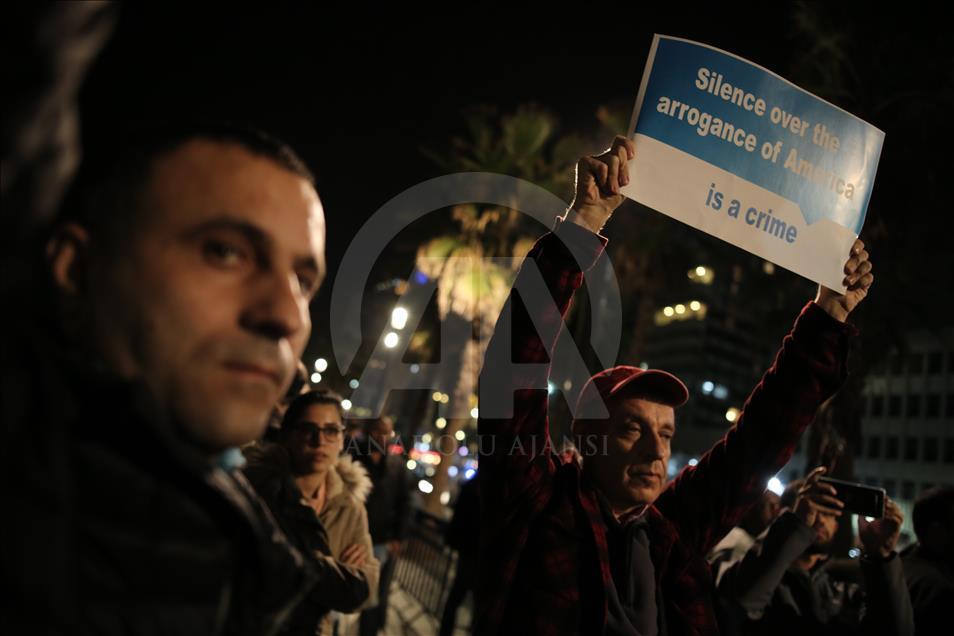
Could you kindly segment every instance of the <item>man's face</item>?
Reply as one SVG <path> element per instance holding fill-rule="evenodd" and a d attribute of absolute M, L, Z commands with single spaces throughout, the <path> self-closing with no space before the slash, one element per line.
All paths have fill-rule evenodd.
<path fill-rule="evenodd" d="M 816 517 L 813 527 L 816 533 L 815 540 L 812 546 L 812 550 L 816 552 L 826 552 L 831 545 L 838 527 L 838 518 L 834 515 L 829 513 L 819 512 Z"/>
<path fill-rule="evenodd" d="M 293 469 L 297 475 L 324 473 L 335 463 L 343 448 L 344 443 L 342 418 L 337 407 L 332 404 L 314 404 L 307 408 L 295 422 L 288 423 L 291 429 L 283 434 L 284 444 L 291 454 Z"/>
<path fill-rule="evenodd" d="M 763 494 L 762 499 L 756 504 L 760 527 L 766 528 L 775 520 L 779 513 L 780 509 L 780 497 L 772 491 L 766 490 Z"/>
<path fill-rule="evenodd" d="M 641 505 L 653 503 L 661 493 L 666 481 L 668 460 L 671 454 L 671 441 L 675 431 L 674 411 L 672 407 L 641 398 L 631 397 L 621 399 L 610 404 L 610 418 L 606 426 L 607 439 L 605 455 L 587 456 L 584 465 L 617 513 Z"/>
<path fill-rule="evenodd" d="M 379 420 L 373 424 L 369 430 L 369 434 L 373 443 L 372 449 L 386 452 L 389 443 L 393 436 L 393 424 L 388 420 Z"/>
<path fill-rule="evenodd" d="M 270 410 L 288 388 L 310 332 L 309 304 L 323 277 L 325 233 L 323 211 L 315 190 L 305 179 L 235 144 L 196 139 L 156 159 L 143 193 L 141 211 L 118 256 L 92 262 L 90 279 L 90 321 L 97 352 L 121 378 L 143 381 L 158 401 L 196 444 L 213 451 L 251 441 L 262 434 Z"/>

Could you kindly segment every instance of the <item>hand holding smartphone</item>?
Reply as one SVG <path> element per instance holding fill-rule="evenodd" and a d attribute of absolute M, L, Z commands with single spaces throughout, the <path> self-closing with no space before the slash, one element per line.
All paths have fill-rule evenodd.
<path fill-rule="evenodd" d="M 847 481 L 825 477 L 819 477 L 818 482 L 831 484 L 837 491 L 836 497 L 844 503 L 844 511 L 877 519 L 884 517 L 886 493 L 885 489 Z"/>

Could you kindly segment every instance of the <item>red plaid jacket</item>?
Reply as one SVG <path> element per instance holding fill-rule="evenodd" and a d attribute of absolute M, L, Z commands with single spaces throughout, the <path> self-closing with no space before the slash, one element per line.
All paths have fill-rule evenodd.
<path fill-rule="evenodd" d="M 481 513 L 481 573 L 477 584 L 477 634 L 602 634 L 607 618 L 606 590 L 612 583 L 604 522 L 594 490 L 581 477 L 580 464 L 539 441 L 548 439 L 546 373 L 562 320 L 586 270 L 598 260 L 607 240 L 566 222 L 537 242 L 528 255 L 541 272 L 556 305 L 528 303 L 536 318 L 533 322 L 519 293 L 513 291 L 488 349 L 481 375 L 480 463 Z M 712 580 L 705 556 L 764 491 L 767 480 L 787 463 L 802 432 L 811 422 L 819 406 L 836 391 L 845 379 L 848 340 L 854 329 L 836 321 L 811 302 L 802 311 L 791 333 L 786 336 L 773 364 L 749 396 L 734 427 L 692 467 L 684 468 L 647 512 L 651 555 L 667 631 L 670 635 L 717 634 Z M 486 391 L 495 394 L 492 399 L 513 398 L 513 416 L 495 420 L 484 416 L 484 403 L 492 397 Z M 511 337 L 500 326 L 510 311 Z M 512 373 L 499 372 L 511 362 L 536 367 L 512 367 Z M 527 453 L 512 452 L 517 442 Z M 526 276 L 526 264 L 517 277 Z"/>

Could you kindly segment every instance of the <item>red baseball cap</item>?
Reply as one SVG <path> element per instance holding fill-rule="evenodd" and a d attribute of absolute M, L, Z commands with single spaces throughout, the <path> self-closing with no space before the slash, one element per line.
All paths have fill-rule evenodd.
<path fill-rule="evenodd" d="M 575 413 L 577 417 L 586 417 L 581 409 L 589 406 L 595 399 L 598 394 L 605 403 L 624 388 L 645 390 L 655 401 L 674 407 L 679 407 L 688 401 L 689 393 L 685 384 L 671 373 L 656 369 L 646 369 L 625 365 L 619 365 L 600 372 L 591 377 L 580 392 Z"/>

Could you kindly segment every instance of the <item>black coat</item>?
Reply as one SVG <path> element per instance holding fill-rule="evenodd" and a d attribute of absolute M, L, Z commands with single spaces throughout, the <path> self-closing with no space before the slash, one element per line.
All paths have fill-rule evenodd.
<path fill-rule="evenodd" d="M 919 546 L 904 555 L 902 560 L 905 577 L 910 594 L 914 613 L 915 628 L 917 636 L 949 633 L 951 623 L 949 613 L 954 605 L 954 568 L 943 560 L 932 556 Z"/>
<path fill-rule="evenodd" d="M 369 452 L 355 452 L 354 456 L 366 469 L 373 483 L 373 487 L 366 502 L 370 533 L 374 544 L 380 544 L 395 540 L 403 540 L 409 524 L 411 512 L 408 473 L 403 456 L 397 455 L 384 455 L 381 461 L 377 464 L 372 460 Z"/>
<path fill-rule="evenodd" d="M 5 520 L 2 540 L 4 595 L 10 606 L 0 617 L 0 633 L 139 634 L 276 634 L 296 604 L 314 584 L 315 575 L 298 551 L 290 546 L 242 475 L 217 467 L 187 443 L 140 388 L 108 380 L 82 360 L 64 358 L 62 346 L 37 334 L 25 334 L 18 365 L 5 366 L 2 409 Z"/>

